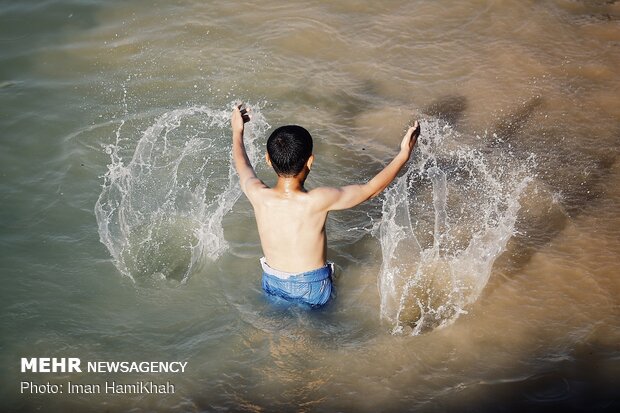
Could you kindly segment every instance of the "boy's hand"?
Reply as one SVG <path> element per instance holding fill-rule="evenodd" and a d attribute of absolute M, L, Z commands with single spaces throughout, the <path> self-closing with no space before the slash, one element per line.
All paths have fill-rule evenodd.
<path fill-rule="evenodd" d="M 235 106 L 232 113 L 231 118 L 231 125 L 233 134 L 243 134 L 244 128 L 244 124 L 250 120 L 249 110 L 244 107 L 243 103 Z"/>
<path fill-rule="evenodd" d="M 421 130 L 418 121 L 415 121 L 413 126 L 409 128 L 403 139 L 401 143 L 401 153 L 405 153 L 408 159 L 409 158 L 415 144 L 419 135 Z"/>

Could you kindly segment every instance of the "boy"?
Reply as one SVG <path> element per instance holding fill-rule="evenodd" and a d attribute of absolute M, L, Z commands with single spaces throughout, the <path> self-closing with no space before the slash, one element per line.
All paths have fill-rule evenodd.
<path fill-rule="evenodd" d="M 266 161 L 277 173 L 277 183 L 272 189 L 258 179 L 246 153 L 243 140 L 244 123 L 250 120 L 248 112 L 241 104 L 233 109 L 231 120 L 234 164 L 239 177 L 242 190 L 253 206 L 264 256 L 260 261 L 263 269 L 262 286 L 267 293 L 292 301 L 308 304 L 313 307 L 323 306 L 329 299 L 332 289 L 333 264 L 326 262 L 326 242 L 325 223 L 329 211 L 351 208 L 377 195 L 389 185 L 409 158 L 421 130 L 417 121 L 410 127 L 402 140 L 399 153 L 383 170 L 365 184 L 344 186 L 339 188 L 321 187 L 307 191 L 303 186 L 314 161 L 312 137 L 303 127 L 291 125 L 279 127 L 268 137 Z"/>

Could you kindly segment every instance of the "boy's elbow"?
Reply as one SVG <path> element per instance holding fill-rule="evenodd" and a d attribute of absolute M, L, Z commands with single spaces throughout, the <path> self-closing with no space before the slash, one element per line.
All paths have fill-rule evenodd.
<path fill-rule="evenodd" d="M 383 187 L 382 189 L 375 191 L 368 197 L 368 200 L 372 199 L 378 196 L 383 191 Z"/>
<path fill-rule="evenodd" d="M 364 185 L 363 184 L 362 191 L 363 201 L 369 200 L 375 197 L 380 193 L 382 189 L 381 188 L 377 188 L 369 183 L 368 183 Z"/>
<path fill-rule="evenodd" d="M 238 175 L 239 177 L 238 181 L 240 189 L 241 189 L 243 193 L 247 195 L 247 186 L 248 178 L 245 178 L 245 180 L 242 176 Z"/>

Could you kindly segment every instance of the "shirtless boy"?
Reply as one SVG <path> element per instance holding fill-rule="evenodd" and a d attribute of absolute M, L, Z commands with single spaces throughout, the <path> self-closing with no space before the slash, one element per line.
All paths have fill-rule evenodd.
<path fill-rule="evenodd" d="M 231 120 L 234 164 L 239 177 L 242 190 L 253 206 L 264 256 L 260 261 L 263 269 L 262 286 L 266 293 L 291 301 L 304 303 L 316 307 L 324 305 L 331 297 L 333 264 L 326 262 L 326 242 L 325 223 L 329 211 L 351 208 L 376 196 L 391 183 L 408 160 L 421 130 L 417 121 L 408 130 L 402 140 L 399 153 L 383 170 L 366 183 L 339 187 L 321 187 L 309 190 L 304 189 L 304 183 L 312 167 L 314 159 L 312 137 L 306 129 L 292 125 L 279 127 L 272 132 L 267 142 L 266 162 L 275 169 L 278 181 L 272 189 L 258 179 L 246 153 L 243 139 L 245 122 L 250 121 L 250 115 L 242 104 L 233 109 Z"/>

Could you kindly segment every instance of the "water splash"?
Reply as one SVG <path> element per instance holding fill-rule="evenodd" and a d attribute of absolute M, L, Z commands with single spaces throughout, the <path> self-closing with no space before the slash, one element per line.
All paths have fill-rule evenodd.
<path fill-rule="evenodd" d="M 108 248 L 118 269 L 131 279 L 156 278 L 185 281 L 204 259 L 216 260 L 228 247 L 223 233 L 222 220 L 240 196 L 241 192 L 231 160 L 229 110 L 216 110 L 203 106 L 194 106 L 164 113 L 142 133 L 129 162 L 125 164 L 121 154 L 124 142 L 131 142 L 131 137 L 124 138 L 123 119 L 117 129 L 115 143 L 105 147 L 111 161 L 105 174 L 103 188 L 95 207 L 101 242 Z M 269 127 L 258 107 L 254 106 L 252 122 L 246 124 L 245 144 L 251 161 L 255 164 L 259 156 L 254 140 L 264 136 Z"/>
<path fill-rule="evenodd" d="M 479 297 L 490 276 L 494 261 L 505 249 L 507 243 L 514 232 L 520 196 L 532 178 L 528 173 L 533 164 L 533 157 L 517 163 L 510 153 L 486 153 L 464 144 L 462 137 L 443 121 L 431 119 L 423 123 L 423 136 L 419 141 L 416 154 L 405 173 L 386 191 L 381 222 L 376 224 L 373 231 L 380 241 L 383 258 L 379 279 L 379 288 L 381 300 L 381 316 L 392 324 L 394 333 L 409 332 L 419 334 L 454 321 L 459 315 L 466 312 L 465 307 Z"/>

